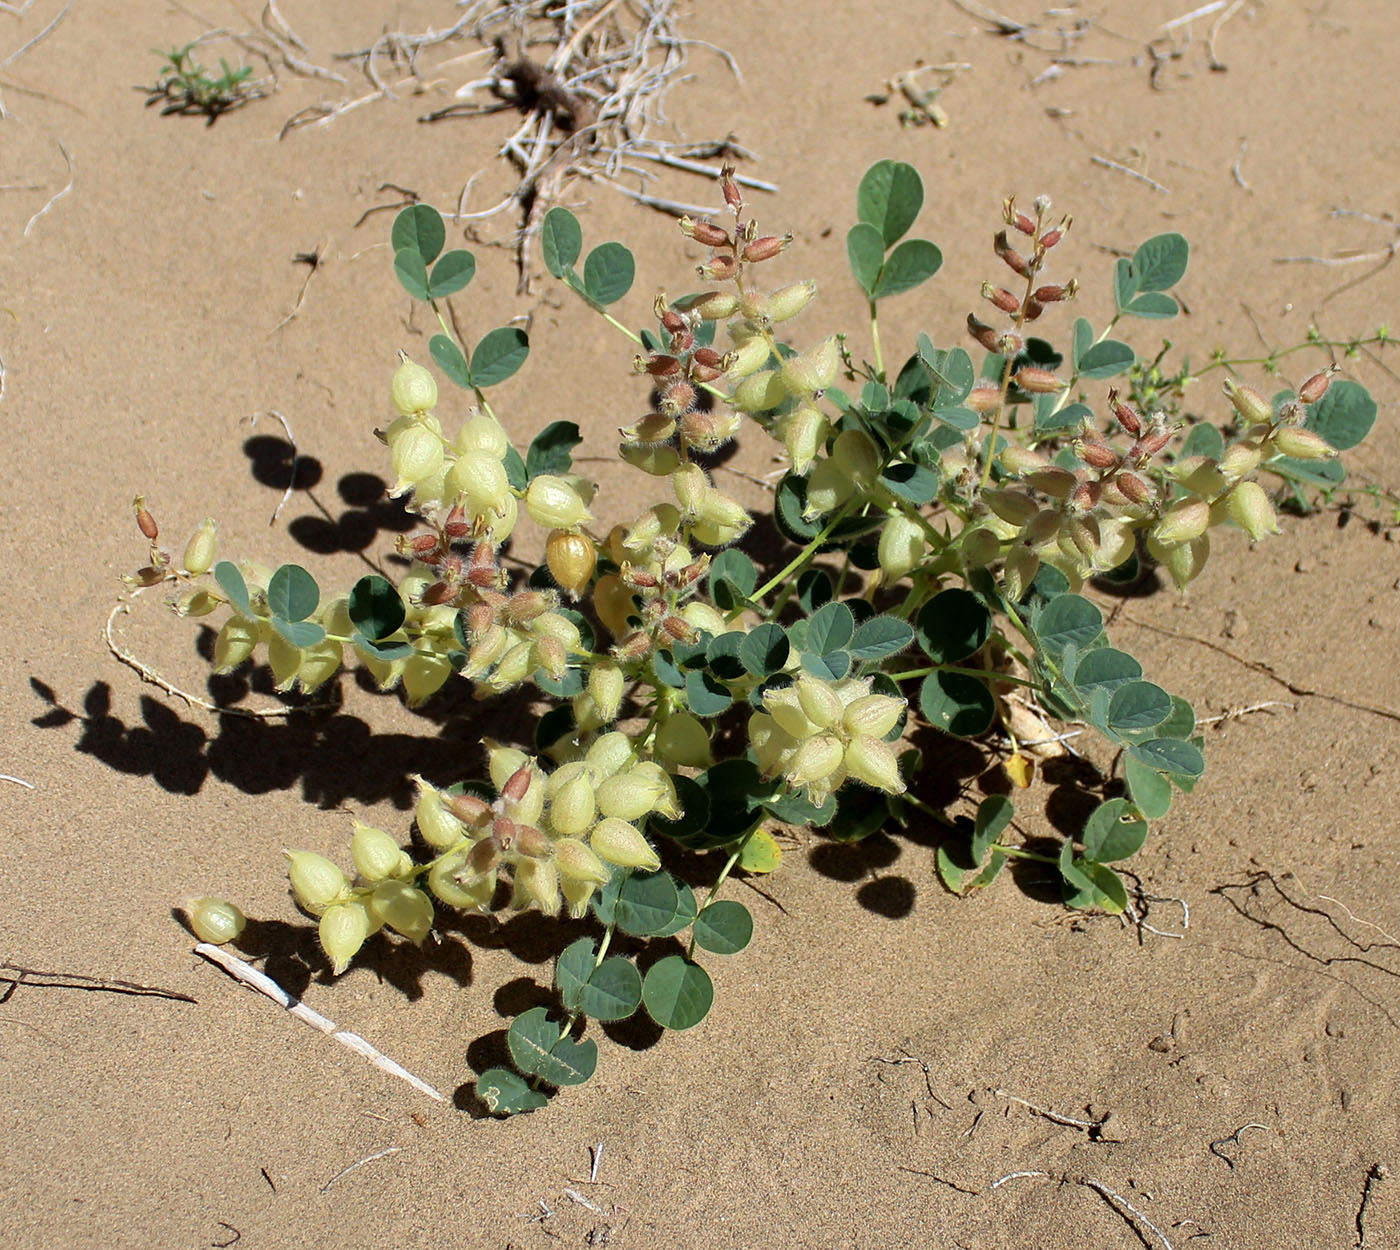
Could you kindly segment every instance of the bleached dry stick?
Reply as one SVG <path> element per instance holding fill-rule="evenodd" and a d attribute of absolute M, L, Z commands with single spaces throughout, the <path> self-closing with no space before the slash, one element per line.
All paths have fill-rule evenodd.
<path fill-rule="evenodd" d="M 373 1067 L 408 1082 L 412 1087 L 438 1101 L 445 1101 L 444 1095 L 388 1057 L 360 1036 L 345 1030 L 338 1030 L 334 1022 L 319 1014 L 286 991 L 268 976 L 244 961 L 213 944 L 200 942 L 194 949 L 196 953 L 217 964 L 236 979 L 266 995 L 294 1016 L 370 1060 Z"/>

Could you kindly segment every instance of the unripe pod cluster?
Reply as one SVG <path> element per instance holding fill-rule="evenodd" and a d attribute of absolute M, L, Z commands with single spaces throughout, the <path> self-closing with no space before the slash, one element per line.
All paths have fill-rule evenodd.
<path fill-rule="evenodd" d="M 906 706 L 904 699 L 872 693 L 869 680 L 850 678 L 828 683 L 803 672 L 793 685 L 765 692 L 764 710 L 750 717 L 749 734 L 761 771 L 768 776 L 782 776 L 792 788 L 805 790 L 813 803 L 820 803 L 849 779 L 895 794 L 905 791 L 893 745 L 883 740 L 895 728 Z"/>

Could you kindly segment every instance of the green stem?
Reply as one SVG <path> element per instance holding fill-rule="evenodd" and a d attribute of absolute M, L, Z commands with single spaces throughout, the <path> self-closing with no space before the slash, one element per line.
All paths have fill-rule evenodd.
<path fill-rule="evenodd" d="M 870 330 L 876 377 L 882 384 L 885 379 L 880 338 L 878 324 L 877 304 L 873 299 L 869 301 L 870 323 Z"/>
<path fill-rule="evenodd" d="M 986 669 L 974 668 L 950 664 L 933 664 L 925 667 L 889 675 L 896 682 L 924 677 L 936 672 L 942 672 L 972 676 L 987 680 L 993 680 L 1033 687 L 1037 684 L 1032 680 L 1001 673 L 992 673 Z"/>
<path fill-rule="evenodd" d="M 756 825 L 739 842 L 727 860 L 701 906 L 697 909 L 697 915 L 713 902 L 741 857 L 743 851 L 760 826 Z M 695 950 L 696 942 L 693 931 L 686 953 L 686 960 L 692 960 Z"/>

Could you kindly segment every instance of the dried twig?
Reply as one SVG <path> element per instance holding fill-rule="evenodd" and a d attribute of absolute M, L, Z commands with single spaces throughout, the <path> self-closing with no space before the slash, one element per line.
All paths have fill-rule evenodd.
<path fill-rule="evenodd" d="M 1119 172 L 1142 182 L 1162 194 L 1170 194 L 1170 190 L 1160 183 L 1146 175 L 1129 167 L 1096 154 L 1091 154 L 1090 159 L 1093 164 Z"/>
<path fill-rule="evenodd" d="M 1232 166 L 1232 175 L 1238 186 L 1248 191 L 1252 190 L 1242 174 L 1241 165 L 1245 155 L 1247 146 L 1247 140 L 1242 138 L 1237 156 Z"/>
<path fill-rule="evenodd" d="M 1092 1141 L 1108 1141 L 1101 1135 L 1112 1114 L 1104 1116 L 1097 1120 L 1086 1120 L 1068 1116 L 1038 1105 L 1000 1088 L 991 1091 L 994 1095 L 1008 1100 L 1026 1108 L 1034 1114 L 1058 1124 L 1085 1130 Z"/>
<path fill-rule="evenodd" d="M 72 6 L 70 2 L 41 30 L 33 37 L 20 47 L 0 61 L 0 69 L 9 66 L 47 37 L 53 32 L 66 16 Z M 17 15 L 24 11 L 19 9 Z"/>
<path fill-rule="evenodd" d="M 119 979 L 99 978 L 74 973 L 41 971 L 6 962 L 0 962 L 0 983 L 6 986 L 0 997 L 0 1003 L 7 1002 L 21 985 L 39 988 L 54 988 L 73 989 L 92 992 L 106 992 L 135 996 L 160 998 L 197 1004 L 196 998 L 180 992 Z"/>
<path fill-rule="evenodd" d="M 398 1152 L 402 1151 L 403 1147 L 391 1146 L 356 1161 L 331 1177 L 320 1189 L 320 1193 L 325 1194 L 338 1180 L 368 1163 Z"/>
<path fill-rule="evenodd" d="M 28 237 L 32 228 L 53 206 L 56 202 L 71 192 L 75 181 L 75 169 L 73 160 L 65 145 L 59 140 L 58 146 L 67 166 L 69 177 L 67 184 L 47 201 L 30 219 L 23 230 L 23 236 Z"/>
<path fill-rule="evenodd" d="M 292 449 L 292 454 L 288 468 L 287 484 L 280 500 L 269 520 L 269 525 L 275 524 L 285 506 L 289 502 L 295 486 L 299 462 L 299 448 L 294 434 L 286 417 L 277 410 L 267 410 L 267 414 L 279 422 Z M 249 422 L 252 428 L 256 428 L 261 413 L 254 413 Z"/>
<path fill-rule="evenodd" d="M 1391 1175 L 1389 1167 L 1381 1163 L 1377 1163 L 1372 1166 L 1367 1175 L 1360 1205 L 1355 1218 L 1355 1227 L 1357 1231 L 1356 1250 L 1366 1250 L 1367 1241 L 1365 1227 L 1365 1218 L 1374 1190 L 1378 1183 Z"/>
<path fill-rule="evenodd" d="M 13 783 L 32 790 L 37 789 L 32 783 L 16 776 L 5 774 L 0 774 L 0 781 L 5 781 Z"/>
<path fill-rule="evenodd" d="M 196 953 L 217 964 L 239 981 L 261 992 L 299 1019 L 367 1058 L 379 1070 L 402 1079 L 421 1092 L 439 1101 L 444 1101 L 444 1096 L 437 1090 L 390 1059 L 360 1036 L 345 1030 L 338 1030 L 334 1022 L 314 1011 L 286 991 L 268 976 L 244 961 L 215 945 L 201 942 L 194 948 Z M 337 1179 L 340 1174 L 327 1183 L 326 1188 Z"/>
<path fill-rule="evenodd" d="M 1226 1162 L 1229 1168 L 1233 1171 L 1238 1155 L 1227 1155 L 1222 1148 L 1227 1145 L 1233 1145 L 1238 1149 L 1241 1144 L 1240 1140 L 1242 1133 L 1250 1129 L 1255 1129 L 1267 1132 L 1267 1126 L 1258 1123 L 1250 1122 L 1241 1126 L 1228 1136 L 1217 1139 L 1209 1143 L 1208 1148 L 1212 1154 Z"/>
<path fill-rule="evenodd" d="M 1134 1205 L 1104 1183 L 1088 1176 L 1065 1173 L 1052 1173 L 1038 1170 L 1010 1172 L 986 1187 L 987 1193 L 1014 1179 L 1040 1177 L 1055 1180 L 1062 1184 L 1076 1184 L 1092 1189 L 1103 1197 L 1115 1211 L 1122 1208 L 1118 1213 L 1127 1212 L 1143 1226 L 1152 1232 L 1161 1242 L 1165 1250 L 1173 1250 L 1172 1244 L 1163 1232 Z"/>

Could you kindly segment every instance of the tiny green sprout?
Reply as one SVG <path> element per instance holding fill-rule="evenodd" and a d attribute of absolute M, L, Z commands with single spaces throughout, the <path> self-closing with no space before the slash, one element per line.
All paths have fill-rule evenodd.
<path fill-rule="evenodd" d="M 200 41 L 194 41 L 182 47 L 174 47 L 166 51 L 152 49 L 153 54 L 162 58 L 163 63 L 153 86 L 140 88 L 147 93 L 147 106 L 161 103 L 161 114 L 200 115 L 211 125 L 220 117 L 266 94 L 266 88 L 252 80 L 252 66 L 231 67 L 225 58 L 220 58 L 220 75 L 214 79 L 194 58 L 193 52 Z"/>
<path fill-rule="evenodd" d="M 391 486 L 409 524 L 394 546 L 402 566 L 323 591 L 308 569 L 216 560 L 212 521 L 200 528 L 177 568 L 143 499 L 134 508 L 148 562 L 127 581 L 134 590 L 166 584 L 178 613 L 223 616 L 212 649 L 217 672 L 265 663 L 279 692 L 320 689 L 351 664 L 415 709 L 463 681 L 484 711 L 440 720 L 464 757 L 484 726 L 519 737 L 485 741 L 486 777 L 406 778 L 417 790 L 411 829 L 353 823 L 347 870 L 320 853 L 287 851 L 292 897 L 314 919 L 331 972 L 348 969 L 373 934 L 388 943 L 462 934 L 450 913 L 536 912 L 523 923 L 557 940 L 553 987 L 506 1032 L 511 1064 L 481 1072 L 477 1092 L 493 1114 L 523 1113 L 592 1074 L 600 1059 L 593 1026 L 646 1012 L 659 1027 L 686 1030 L 706 1018 L 716 989 L 706 963 L 745 956 L 754 918 L 723 891 L 734 875 L 778 871 L 783 826 L 850 843 L 928 815 L 943 829 L 931 863 L 953 895 L 986 890 L 1010 858 L 1036 859 L 1057 880 L 1065 906 L 1122 915 L 1131 905 L 1125 863 L 1206 769 L 1192 705 L 1149 679 L 1139 661 L 1113 644 L 1088 586 L 1131 585 L 1154 568 L 1185 589 L 1225 542 L 1265 541 L 1279 530 L 1278 509 L 1362 495 L 1400 519 L 1395 492 L 1346 485 L 1341 457 L 1371 432 L 1377 403 L 1334 359 L 1390 344 L 1387 326 L 1360 340 L 1329 340 L 1311 326 L 1305 341 L 1248 358 L 1217 349 L 1198 367 L 1147 326 L 1175 317 L 1191 250 L 1180 234 L 1159 234 L 1105 266 L 1043 199 L 989 206 L 987 262 L 955 323 L 896 347 L 881 339 L 881 312 L 941 270 L 942 250 L 912 232 L 924 206 L 924 182 L 910 165 L 886 159 L 870 167 L 857 188 L 846 253 L 869 320 L 857 334 L 820 320 L 816 284 L 789 267 L 801 253 L 786 230 L 760 232 L 731 169 L 722 172 L 720 221 L 681 221 L 680 233 L 701 250 L 702 289 L 680 299 L 636 297 L 644 331 L 617 342 L 617 412 L 631 412 L 616 454 L 629 486 L 603 498 L 573 462 L 580 428 L 554 419 L 517 447 L 521 415 L 498 411 L 495 388 L 527 363 L 529 337 L 513 323 L 460 342 L 440 304 L 468 283 L 476 266 L 429 204 L 403 209 L 390 230 L 396 278 L 439 326 L 420 364 L 401 355 L 379 400 Z M 1016 690 L 1048 716 L 1099 734 L 1116 773 L 1085 795 L 1083 825 L 1067 831 L 1035 814 L 1038 747 L 1018 731 Z M 557 206 L 540 223 L 544 267 L 580 300 L 579 313 L 618 329 L 637 265 L 622 242 L 585 247 L 582 224 Z M 187 47 L 170 51 L 154 99 L 213 118 L 256 91 L 244 70 L 205 75 Z M 1003 759 L 1016 796 L 951 802 L 936 743 L 975 738 Z M 714 471 L 731 440 L 766 440 L 779 467 L 763 527 Z M 207 898 L 191 904 L 191 925 L 207 941 L 237 936 L 242 913 Z M 1117 313 L 1098 327 L 1078 311 L 1111 302 Z M 544 552 L 538 568 L 519 568 L 519 551 Z M 1287 369 L 1289 392 L 1262 383 Z M 1094 282 L 1105 298 L 1074 302 Z"/>

